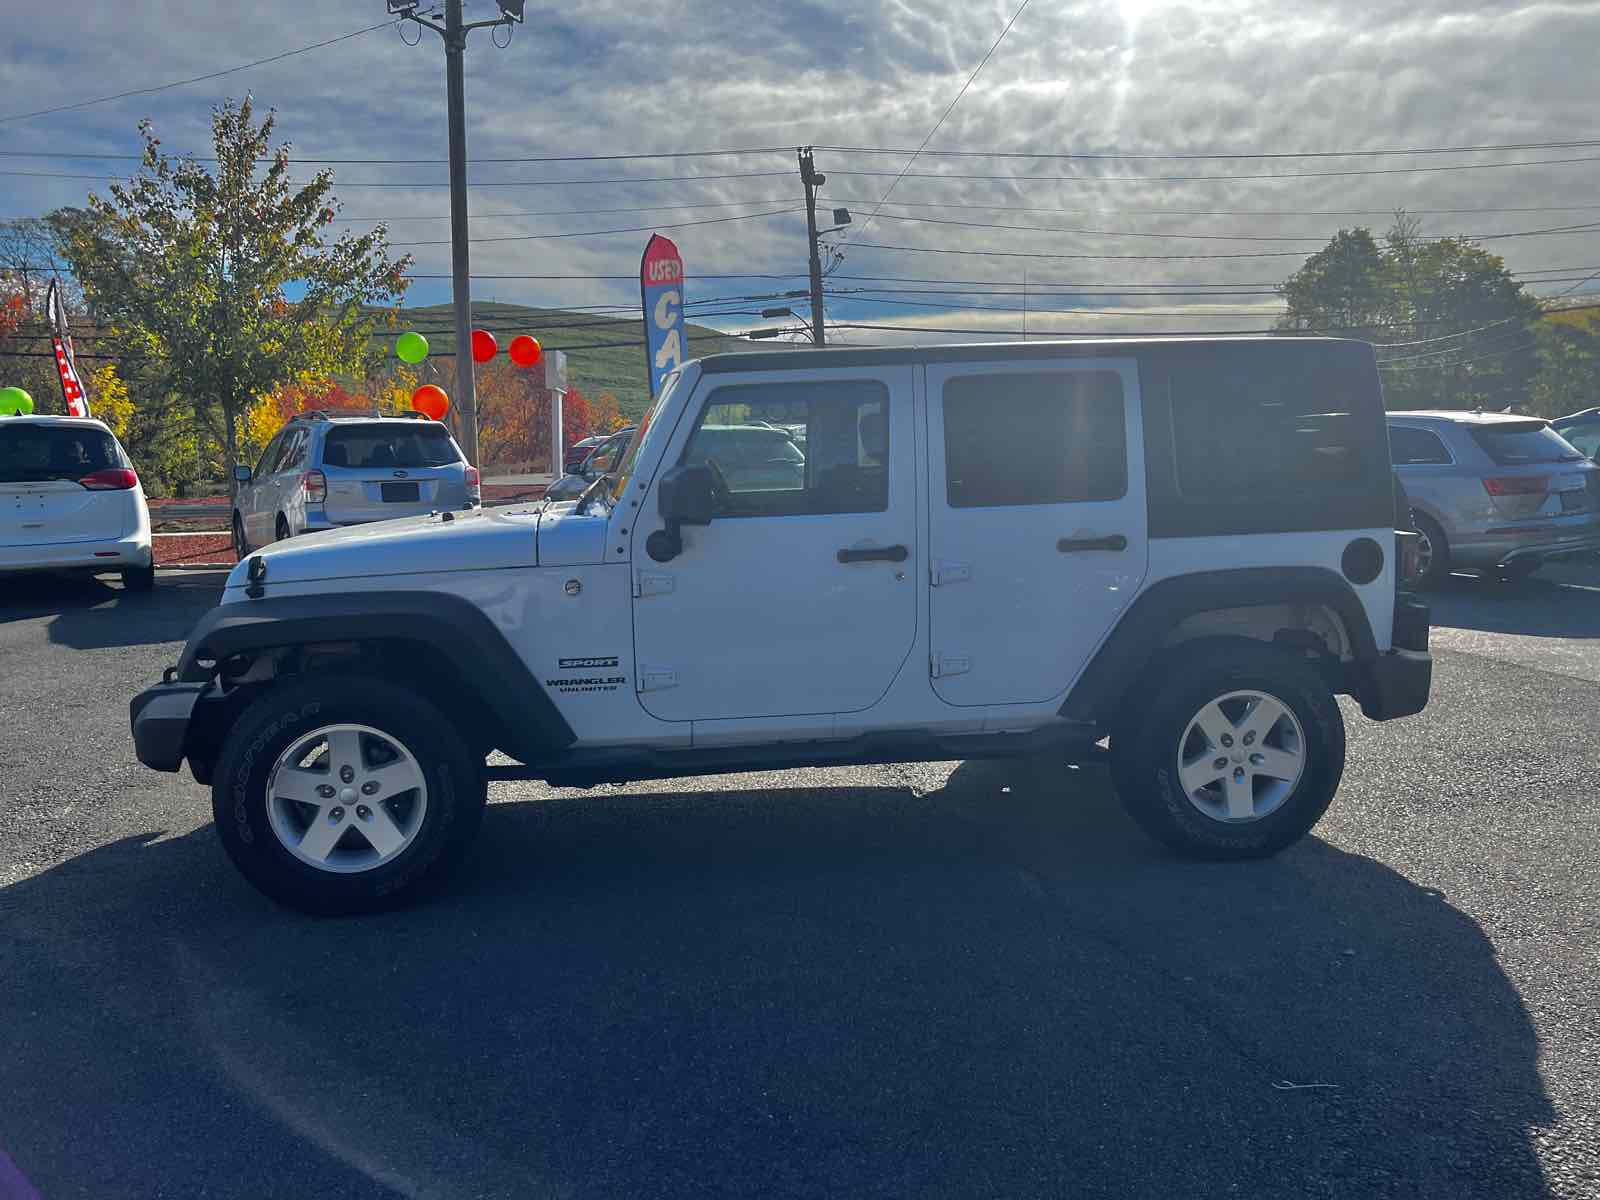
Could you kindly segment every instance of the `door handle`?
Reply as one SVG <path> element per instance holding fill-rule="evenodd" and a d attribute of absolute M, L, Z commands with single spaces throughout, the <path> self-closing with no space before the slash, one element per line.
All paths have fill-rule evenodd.
<path fill-rule="evenodd" d="M 856 549 L 846 548 L 838 550 L 836 556 L 838 562 L 845 564 L 874 561 L 903 562 L 909 557 L 909 550 L 903 545 L 894 545 L 889 547 Z"/>
<path fill-rule="evenodd" d="M 1128 543 L 1126 536 L 1119 534 L 1107 535 L 1109 536 L 1080 538 L 1063 538 L 1058 540 L 1056 547 L 1059 552 L 1064 553 L 1101 550 L 1106 551 L 1122 551 L 1127 549 Z"/>

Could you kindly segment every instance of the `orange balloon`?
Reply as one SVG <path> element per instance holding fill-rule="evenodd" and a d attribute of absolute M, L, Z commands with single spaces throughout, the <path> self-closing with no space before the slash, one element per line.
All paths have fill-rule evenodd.
<path fill-rule="evenodd" d="M 509 356 L 517 367 L 529 368 L 538 363 L 542 355 L 542 347 L 537 339 L 529 335 L 519 335 L 512 340 L 509 346 Z"/>
<path fill-rule="evenodd" d="M 450 403 L 447 393 L 441 388 L 432 384 L 425 384 L 415 390 L 411 399 L 412 408 L 437 421 L 442 421 L 449 409 Z"/>

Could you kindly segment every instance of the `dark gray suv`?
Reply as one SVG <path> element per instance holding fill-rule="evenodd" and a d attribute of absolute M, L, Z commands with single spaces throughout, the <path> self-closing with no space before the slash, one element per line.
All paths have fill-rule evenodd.
<path fill-rule="evenodd" d="M 235 467 L 237 486 L 231 525 L 235 552 L 242 558 L 250 549 L 298 534 L 440 511 L 477 507 L 481 502 L 479 473 L 466 459 L 446 426 L 425 417 L 381 417 L 316 411 L 297 415 L 270 441 L 254 467 Z"/>

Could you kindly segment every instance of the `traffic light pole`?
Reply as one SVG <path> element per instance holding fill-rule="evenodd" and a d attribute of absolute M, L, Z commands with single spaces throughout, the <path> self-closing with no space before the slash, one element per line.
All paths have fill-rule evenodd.
<path fill-rule="evenodd" d="M 798 159 L 805 195 L 809 254 L 809 269 L 813 344 L 818 347 L 825 346 L 825 336 L 821 265 L 816 217 L 816 193 L 826 178 L 815 173 L 812 150 L 808 147 L 798 149 Z"/>

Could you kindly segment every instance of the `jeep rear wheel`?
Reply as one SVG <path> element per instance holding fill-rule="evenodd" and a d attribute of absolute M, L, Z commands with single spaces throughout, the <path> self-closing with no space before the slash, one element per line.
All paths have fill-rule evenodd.
<path fill-rule="evenodd" d="M 1112 737 L 1113 769 L 1120 797 L 1127 811 L 1146 832 L 1185 855 L 1206 858 L 1245 858 L 1271 855 L 1303 837 L 1325 813 L 1342 776 L 1346 734 L 1338 705 L 1325 682 L 1303 657 L 1281 648 L 1241 639 L 1217 639 L 1163 656 L 1145 675 L 1130 698 L 1129 712 Z"/>
<path fill-rule="evenodd" d="M 486 797 L 483 769 L 446 717 L 416 694 L 381 679 L 311 677 L 271 689 L 240 716 L 224 743 L 213 779 L 213 804 L 218 833 L 232 861 L 255 886 L 274 900 L 309 913 L 334 914 L 374 911 L 407 903 L 435 884 L 462 857 L 480 821 Z"/>

